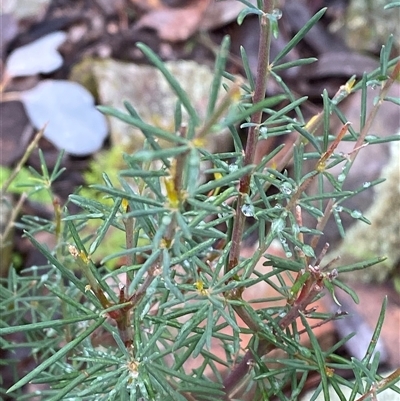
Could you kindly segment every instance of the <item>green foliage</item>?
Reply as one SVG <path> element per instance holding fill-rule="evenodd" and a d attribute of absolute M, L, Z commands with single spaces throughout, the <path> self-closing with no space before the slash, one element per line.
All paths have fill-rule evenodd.
<path fill-rule="evenodd" d="M 325 226 L 303 227 L 302 210 L 324 222 L 332 210 L 323 203 L 328 199 L 336 206 L 336 222 L 341 227 L 339 204 L 365 189 L 344 190 L 343 186 L 357 152 L 347 156 L 334 152 L 340 140 L 354 141 L 356 150 L 366 141 L 370 122 L 363 107 L 361 132 L 347 131 L 347 122 L 336 106 L 356 88 L 364 91 L 378 80 L 382 83 L 379 96 L 382 102 L 400 67 L 398 60 L 389 60 L 389 52 L 382 53 L 380 69 L 367 75 L 358 84 L 351 80 L 331 100 L 324 94 L 324 111 L 306 123 L 301 107 L 306 98 L 297 99 L 277 74 L 283 69 L 314 61 L 310 59 L 279 65 L 281 59 L 296 45 L 323 14 L 324 10 L 317 13 L 276 58 L 272 69 L 268 69 L 270 36 L 277 33 L 279 12 L 249 5 L 240 20 L 250 13 L 259 14 L 263 23 L 260 40 L 265 43 L 265 64 L 258 76 L 245 82 L 233 81 L 229 88 L 220 87 L 228 52 L 229 39 L 225 39 L 216 63 L 215 74 L 205 120 L 199 117 L 188 96 L 157 55 L 142 43 L 137 46 L 163 74 L 177 95 L 175 119 L 176 133 L 152 126 L 141 119 L 133 105 L 126 104 L 126 111 L 100 107 L 100 111 L 141 129 L 146 140 L 142 151 L 123 155 L 124 165 L 111 179 L 107 172 L 102 175 L 104 183 L 90 186 L 92 191 L 71 195 L 68 201 L 82 208 L 82 214 L 71 215 L 67 207 L 55 207 L 55 221 L 38 221 L 33 217 L 23 219 L 25 234 L 48 260 L 48 265 L 28 267 L 20 277 L 11 268 L 0 289 L 0 346 L 9 350 L 22 345 L 13 343 L 11 334 L 22 333 L 25 347 L 30 347 L 38 365 L 21 377 L 14 360 L 6 361 L 14 371 L 15 384 L 6 392 L 17 399 L 27 399 L 22 390 L 28 383 L 47 385 L 37 392 L 44 400 L 240 400 L 240 387 L 255 389 L 254 400 L 294 400 L 298 398 L 310 373 L 318 371 L 322 379 L 314 395 L 322 392 L 327 400 L 330 385 L 343 400 L 340 384 L 354 389 L 352 399 L 384 388 L 387 382 L 376 373 L 379 357 L 374 351 L 386 309 L 383 305 L 376 332 L 362 361 L 345 360 L 334 353 L 339 345 L 324 351 L 313 333 L 309 318 L 322 323 L 342 316 L 315 313 L 309 306 L 327 288 L 333 297 L 338 286 L 357 300 L 357 295 L 341 281 L 343 272 L 367 267 L 381 259 L 335 269 L 314 251 Z M 255 165 L 254 154 L 258 139 L 291 133 L 299 134 L 291 150 L 281 145 Z M 210 154 L 203 145 L 224 127 L 230 130 L 234 145 L 233 152 Z M 265 282 L 277 292 L 262 298 L 263 308 L 243 299 L 242 293 Z M 43 160 L 42 173 L 33 173 L 42 187 L 51 192 L 51 183 L 60 173 L 58 166 L 50 174 Z M 256 231 L 260 244 L 251 257 L 243 258 L 240 253 L 243 244 Z M 264 99 L 266 77 L 276 80 L 285 95 Z M 57 242 L 53 250 L 40 243 L 34 235 L 42 229 L 54 233 Z M 110 229 L 122 233 L 125 243 L 111 251 L 106 244 Z M 344 118 L 342 131 L 335 137 L 329 134 L 329 118 L 332 114 Z M 286 258 L 265 254 L 275 241 L 281 242 Z M 336 374 L 342 369 L 351 369 L 357 379 L 357 386 Z M 246 147 L 242 144 L 236 128 L 239 123 L 248 130 Z M 319 193 L 312 195 L 305 191 L 314 180 L 320 180 Z M 106 262 L 123 260 L 123 266 L 112 271 L 106 270 Z M 343 166 L 341 177 L 334 177 L 328 170 L 340 162 Z M 330 193 L 325 192 L 320 177 L 324 177 L 334 186 Z M 96 251 L 108 249 L 102 262 L 95 261 Z M 241 344 L 242 334 L 251 335 L 247 350 Z M 298 340 L 305 332 L 311 342 L 308 347 Z M 272 351 L 281 351 L 278 366 L 270 355 Z M 287 105 L 279 110 L 271 108 L 283 98 Z M 187 110 L 188 124 L 182 124 L 182 108 Z M 287 173 L 286 164 L 293 159 L 293 175 Z M 253 225 L 246 229 L 245 217 L 254 217 Z M 169 142 L 170 147 L 161 149 L 158 139 Z M 246 53 L 242 51 L 244 66 L 249 76 Z M 216 100 L 220 90 L 226 91 L 222 102 Z M 314 236 L 310 242 L 304 241 L 305 232 Z M 389 385 L 400 393 L 392 377 Z M 96 230 L 87 230 L 97 221 Z M 315 128 L 323 125 L 322 135 Z"/>
<path fill-rule="evenodd" d="M 30 174 L 29 170 L 25 168 L 22 168 L 17 178 L 13 181 L 8 189 L 9 193 L 18 194 L 22 194 L 25 190 L 27 185 L 29 185 L 34 182 L 34 178 L 32 174 Z M 32 193 L 29 197 L 31 200 L 39 202 L 47 203 L 49 202 L 48 195 L 44 190 L 40 190 L 42 191 L 36 193 Z M 10 169 L 0 165 L 0 186 L 2 186 L 6 180 L 10 177 L 11 173 Z"/>

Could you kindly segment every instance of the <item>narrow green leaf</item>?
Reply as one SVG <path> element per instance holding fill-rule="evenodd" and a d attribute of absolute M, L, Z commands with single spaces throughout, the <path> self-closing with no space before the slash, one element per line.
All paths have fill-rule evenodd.
<path fill-rule="evenodd" d="M 220 127 L 227 127 L 231 125 L 234 125 L 244 120 L 256 112 L 264 109 L 273 107 L 274 106 L 287 98 L 286 95 L 278 95 L 271 97 L 267 98 L 260 102 L 247 108 L 244 110 L 233 113 L 220 123 Z M 300 98 L 303 100 L 299 104 L 307 98 Z M 286 113 L 281 113 L 284 114 Z"/>
<path fill-rule="evenodd" d="M 271 64 L 275 65 L 284 57 L 303 39 L 307 33 L 318 21 L 324 14 L 327 8 L 323 8 L 314 15 L 298 32 L 289 42 L 275 58 Z"/>
<path fill-rule="evenodd" d="M 206 193 L 216 188 L 226 186 L 224 185 L 232 184 L 232 182 L 240 178 L 251 171 L 254 167 L 252 164 L 247 166 L 239 169 L 233 172 L 218 179 L 210 181 L 209 182 L 198 187 L 196 193 L 200 194 L 202 193 Z"/>
<path fill-rule="evenodd" d="M 105 368 L 102 366 L 95 365 L 93 367 L 86 369 L 75 378 L 71 380 L 67 380 L 68 384 L 64 387 L 58 390 L 56 395 L 48 399 L 46 398 L 47 401 L 57 401 L 64 400 L 65 395 L 67 395 L 70 391 L 74 389 L 79 385 L 85 382 L 97 372 Z"/>
<path fill-rule="evenodd" d="M 336 206 L 333 209 L 333 214 L 335 221 L 337 227 L 341 238 L 345 238 L 345 233 L 341 218 Z"/>
<path fill-rule="evenodd" d="M 372 337 L 365 355 L 362 361 L 362 364 L 365 365 L 369 364 L 372 356 L 378 343 L 378 341 L 383 325 L 387 307 L 388 299 L 386 295 L 383 300 L 381 309 L 377 323 Z"/>
<path fill-rule="evenodd" d="M 332 280 L 332 282 L 334 285 L 341 289 L 349 295 L 351 295 L 350 296 L 357 305 L 359 303 L 359 299 L 358 296 L 353 289 L 352 290 L 349 286 L 342 282 L 336 279 Z"/>
<path fill-rule="evenodd" d="M 104 222 L 97 231 L 95 239 L 91 245 L 90 246 L 89 251 L 89 255 L 93 254 L 102 242 L 114 219 L 116 215 L 119 210 L 121 203 L 121 198 L 115 198 L 114 200 L 114 204 L 112 208 L 110 213 L 104 221 Z"/>
<path fill-rule="evenodd" d="M 61 150 L 58 155 L 56 161 L 55 166 L 54 164 L 53 170 L 49 178 L 50 183 L 51 182 L 53 182 L 67 169 L 64 167 L 60 169 L 61 164 L 63 160 L 64 152 L 65 154 L 64 150 Z"/>
<path fill-rule="evenodd" d="M 114 197 L 119 197 L 124 199 L 130 200 L 136 203 L 141 203 L 153 206 L 161 207 L 165 206 L 161 202 L 154 200 L 144 196 L 134 194 L 132 189 L 128 192 L 119 189 L 113 188 L 109 188 L 105 186 L 96 184 L 90 187 L 92 188 L 110 195 Z"/>
<path fill-rule="evenodd" d="M 362 87 L 361 90 L 361 101 L 360 120 L 360 130 L 361 132 L 364 127 L 367 116 L 367 75 L 364 71 L 363 77 L 361 83 Z"/>
<path fill-rule="evenodd" d="M 340 401 L 347 401 L 347 398 L 343 393 L 339 384 L 335 379 L 336 379 L 336 376 L 334 374 L 334 379 L 330 382 L 336 393 L 339 398 Z"/>
<path fill-rule="evenodd" d="M 150 377 L 149 381 L 151 382 L 152 386 L 148 385 L 145 387 L 151 389 L 153 386 L 155 391 L 163 396 L 168 400 L 187 401 L 187 399 L 176 391 L 171 385 L 168 380 L 166 380 L 167 374 L 166 376 L 163 372 L 159 372 L 154 366 L 154 364 L 152 364 L 147 371 Z M 157 399 L 154 397 L 150 398 L 146 396 L 146 399 L 153 400 Z"/>
<path fill-rule="evenodd" d="M 57 327 L 71 324 L 94 319 L 98 317 L 98 314 L 89 314 L 91 315 L 82 316 L 66 319 L 61 319 L 42 322 L 38 322 L 29 324 L 0 328 L 0 335 L 5 335 L 18 332 L 25 332 L 33 330 L 41 330 L 49 328 L 53 328 Z"/>
<path fill-rule="evenodd" d="M 161 337 L 165 330 L 166 325 L 165 324 L 161 324 L 155 332 L 153 333 L 148 341 L 140 351 L 140 354 L 142 358 L 148 356 L 152 352 L 153 352 L 155 344 L 159 341 Z"/>
<path fill-rule="evenodd" d="M 249 83 L 249 84 L 251 91 L 254 91 L 255 87 L 255 83 L 253 75 L 251 71 L 251 70 L 248 59 L 247 54 L 243 46 L 240 46 L 240 50 L 243 66 L 246 76 L 247 80 Z"/>
<path fill-rule="evenodd" d="M 187 339 L 188 335 L 196 328 L 206 319 L 207 313 L 209 307 L 208 303 L 203 303 L 198 305 L 199 309 L 191 316 L 189 320 L 184 323 L 180 329 L 174 343 L 174 349 L 176 350 L 182 347 L 183 342 Z"/>
<path fill-rule="evenodd" d="M 298 106 L 305 102 L 308 98 L 309 97 L 305 96 L 298 99 L 291 102 L 291 103 L 270 116 L 264 123 L 268 123 L 275 122 L 276 124 L 276 120 L 285 115 L 292 110 L 298 108 Z"/>
<path fill-rule="evenodd" d="M 374 265 L 382 262 L 386 260 L 388 258 L 384 257 L 377 257 L 364 261 L 355 263 L 350 265 L 344 266 L 342 266 L 337 269 L 340 274 L 343 273 L 350 272 L 367 268 Z"/>
<path fill-rule="evenodd" d="M 319 344 L 318 339 L 317 339 L 308 322 L 304 315 L 301 312 L 300 317 L 304 326 L 305 327 L 315 356 L 316 362 L 318 366 L 318 371 L 320 374 L 321 381 L 323 394 L 325 400 L 330 400 L 329 391 L 328 379 L 326 371 L 326 366 L 324 356 Z"/>
<path fill-rule="evenodd" d="M 214 314 L 214 310 L 212 305 L 208 305 L 208 311 L 207 316 L 205 320 L 205 329 L 200 339 L 197 343 L 193 351 L 192 357 L 197 358 L 199 354 L 203 351 L 204 346 L 206 345 L 209 350 L 211 349 L 211 339 L 213 331 L 214 324 L 214 320 L 213 316 Z"/>
<path fill-rule="evenodd" d="M 384 10 L 391 9 L 391 8 L 400 7 L 400 2 L 393 2 L 384 6 Z"/>
<path fill-rule="evenodd" d="M 76 312 L 81 311 L 86 314 L 91 314 L 92 312 L 91 310 L 83 305 L 78 301 L 79 297 L 74 298 L 70 296 L 66 293 L 59 290 L 55 285 L 49 286 L 51 285 L 44 285 L 48 290 L 55 295 L 61 300 L 65 302 L 66 304 L 71 305 Z M 86 293 L 85 296 L 92 301 L 95 306 L 101 307 L 100 303 L 96 297 L 91 293 Z"/>
<path fill-rule="evenodd" d="M 182 105 L 180 101 L 178 100 L 177 100 L 175 108 L 174 117 L 175 128 L 175 132 L 177 132 L 181 129 L 182 123 Z"/>
<path fill-rule="evenodd" d="M 168 249 L 164 248 L 162 254 L 162 264 L 163 268 L 162 270 L 162 274 L 166 288 L 179 300 L 183 303 L 185 302 L 185 299 L 182 293 L 179 289 L 177 285 L 177 283 L 172 280 L 171 279 L 171 262 L 169 253 Z"/>
<path fill-rule="evenodd" d="M 243 21 L 244 21 L 245 17 L 251 14 L 260 15 L 262 15 L 262 11 L 252 6 L 253 7 L 249 7 L 242 9 L 238 15 L 237 19 L 237 23 L 239 26 L 242 25 Z"/>
<path fill-rule="evenodd" d="M 139 150 L 129 158 L 134 162 L 147 162 L 160 159 L 161 161 L 165 158 L 172 158 L 184 153 L 190 150 L 188 146 L 183 145 L 183 146 L 174 147 L 158 150 L 157 151 L 151 150 Z"/>
<path fill-rule="evenodd" d="M 294 125 L 294 130 L 295 130 L 301 134 L 306 140 L 312 144 L 315 150 L 317 150 L 321 155 L 321 150 L 320 145 L 317 141 L 313 134 L 312 134 L 302 127 L 297 125 Z"/>
<path fill-rule="evenodd" d="M 25 232 L 25 234 L 30 240 L 33 244 L 49 261 L 52 264 L 70 281 L 83 293 L 85 293 L 85 287 L 84 283 L 75 276 L 71 270 L 66 267 L 53 256 L 50 251 L 37 241 L 29 232 Z"/>
<path fill-rule="evenodd" d="M 150 133 L 145 129 L 141 129 L 142 132 L 151 148 L 157 151 L 163 149 L 160 145 L 155 139 L 151 133 Z M 135 118 L 143 122 L 143 121 L 135 109 L 129 102 L 125 101 L 124 100 L 124 105 L 130 115 Z M 163 162 L 165 166 L 169 168 L 170 164 L 168 160 L 164 158 Z"/>
<path fill-rule="evenodd" d="M 187 144 L 187 140 L 176 135 L 170 133 L 154 126 L 146 123 L 143 120 L 135 118 L 131 116 L 113 108 L 105 106 L 97 106 L 98 110 L 105 114 L 118 118 L 120 120 L 125 122 L 138 128 L 143 132 L 145 131 L 161 139 L 177 144 Z"/>
<path fill-rule="evenodd" d="M 140 281 L 149 268 L 158 261 L 162 251 L 162 249 L 158 249 L 153 252 L 143 264 L 136 274 L 134 278 L 129 287 L 128 293 L 133 294 L 135 290 L 137 290 Z"/>
<path fill-rule="evenodd" d="M 389 101 L 397 105 L 400 105 L 400 97 L 393 97 L 389 96 L 384 98 L 385 101 Z"/>
<path fill-rule="evenodd" d="M 164 76 L 178 97 L 180 101 L 187 111 L 193 121 L 194 125 L 198 125 L 200 121 L 196 111 L 190 102 L 188 94 L 185 92 L 177 80 L 166 67 L 164 62 L 147 46 L 143 43 L 137 43 L 137 46 L 149 60 L 150 62 L 154 64 L 157 68 Z"/>
<path fill-rule="evenodd" d="M 229 53 L 230 39 L 227 34 L 223 39 L 221 44 L 220 49 L 215 62 L 214 74 L 209 97 L 206 116 L 208 121 L 213 113 L 215 108 L 218 96 L 219 91 L 221 87 L 222 77 L 225 67 L 227 58 Z"/>
<path fill-rule="evenodd" d="M 150 178 L 168 176 L 168 172 L 165 170 L 146 170 L 132 169 L 129 169 L 125 170 L 121 170 L 119 173 L 120 176 L 137 178 L 138 177 L 152 177 Z"/>
<path fill-rule="evenodd" d="M 240 331 L 239 327 L 234 319 L 236 318 L 230 316 L 225 309 L 227 306 L 228 308 L 231 306 L 227 305 L 225 306 L 217 297 L 211 296 L 209 298 L 210 301 L 222 316 L 232 329 L 234 331 Z"/>
<path fill-rule="evenodd" d="M 219 395 L 226 394 L 221 391 L 221 384 L 195 377 L 196 376 L 187 375 L 182 372 L 174 370 L 166 366 L 161 365 L 157 364 L 152 364 L 153 367 L 167 375 L 178 378 L 187 384 L 191 384 L 216 390 L 217 392 L 219 389 Z"/>
<path fill-rule="evenodd" d="M 299 66 L 306 65 L 316 62 L 318 59 L 314 57 L 310 57 L 312 58 L 308 58 L 300 59 L 284 63 L 278 65 L 274 65 L 272 69 L 275 72 Z"/>
<path fill-rule="evenodd" d="M 89 337 L 91 333 L 92 333 L 105 322 L 106 318 L 99 318 L 99 320 L 66 345 L 49 358 L 42 363 L 21 379 L 10 388 L 7 393 L 14 391 L 28 383 L 37 376 L 51 366 L 57 362 L 58 362 L 71 351 L 75 349 L 80 343 Z"/>

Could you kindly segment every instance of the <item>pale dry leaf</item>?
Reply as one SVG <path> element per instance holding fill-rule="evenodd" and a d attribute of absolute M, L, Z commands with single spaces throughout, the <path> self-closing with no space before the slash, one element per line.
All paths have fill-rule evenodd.
<path fill-rule="evenodd" d="M 6 63 L 6 69 L 8 76 L 15 77 L 29 76 L 41 73 L 47 74 L 59 68 L 63 62 L 63 58 L 56 49 L 65 41 L 67 34 L 61 31 L 57 31 L 43 37 L 27 45 L 15 49 L 9 56 Z"/>
<path fill-rule="evenodd" d="M 156 9 L 144 15 L 139 21 L 136 26 L 137 29 L 148 28 L 154 29 L 162 40 L 166 41 L 175 42 L 187 40 L 189 38 L 198 31 L 198 29 L 204 14 L 211 0 L 200 0 L 184 8 L 168 8 Z"/>
<path fill-rule="evenodd" d="M 82 86 L 74 82 L 51 80 L 45 80 L 32 89 L 21 93 L 22 102 L 33 125 L 38 129 L 46 127 L 44 136 L 58 148 L 75 155 L 87 155 L 95 152 L 101 148 L 108 131 L 105 117 L 95 108 L 93 96 Z"/>

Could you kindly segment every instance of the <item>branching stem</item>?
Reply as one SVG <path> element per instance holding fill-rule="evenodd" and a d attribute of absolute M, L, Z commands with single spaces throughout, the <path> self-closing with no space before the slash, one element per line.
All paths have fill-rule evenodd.
<path fill-rule="evenodd" d="M 266 90 L 268 73 L 271 36 L 272 33 L 270 21 L 267 14 L 271 14 L 274 8 L 274 0 L 264 0 L 260 25 L 260 36 L 259 43 L 257 72 L 255 90 L 253 98 L 253 104 L 257 104 L 264 99 Z M 239 261 L 241 242 L 244 230 L 245 220 L 245 216 L 242 212 L 242 208 L 245 202 L 245 197 L 249 194 L 250 188 L 251 172 L 241 178 L 239 184 L 239 194 L 236 206 L 236 218 L 235 218 L 232 232 L 231 247 L 225 274 L 236 267 Z M 253 164 L 258 140 L 259 132 L 257 125 L 261 124 L 262 114 L 261 110 L 252 114 L 251 121 L 254 125 L 249 127 L 248 132 L 243 164 L 246 166 Z"/>

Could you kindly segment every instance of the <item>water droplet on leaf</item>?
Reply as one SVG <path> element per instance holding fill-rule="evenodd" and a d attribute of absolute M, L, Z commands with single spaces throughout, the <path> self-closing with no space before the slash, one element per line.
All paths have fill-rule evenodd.
<path fill-rule="evenodd" d="M 244 204 L 241 209 L 242 213 L 247 217 L 253 217 L 254 215 L 254 206 L 250 204 Z"/>
<path fill-rule="evenodd" d="M 353 210 L 355 211 L 352 211 L 350 215 L 352 215 L 350 216 L 356 219 L 358 219 L 362 217 L 362 213 L 358 210 Z"/>
<path fill-rule="evenodd" d="M 284 182 L 280 187 L 280 191 L 284 194 L 289 195 L 292 193 L 293 189 L 292 185 L 288 182 Z"/>

